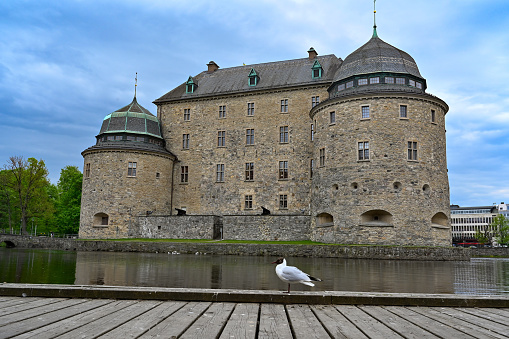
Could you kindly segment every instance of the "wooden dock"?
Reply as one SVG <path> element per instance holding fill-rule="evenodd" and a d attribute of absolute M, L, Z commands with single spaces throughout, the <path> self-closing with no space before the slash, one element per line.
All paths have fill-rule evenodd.
<path fill-rule="evenodd" d="M 322 305 L 259 303 L 201 302 L 142 300 L 82 299 L 24 297 L 0 297 L 0 338 L 152 338 L 307 338 L 507 338 L 509 334 L 509 308 L 460 308 L 399 306 Z"/>
<path fill-rule="evenodd" d="M 338 292 L 331 291 L 283 293 L 279 291 L 267 291 L 184 289 L 135 287 L 17 284 L 0 284 L 0 338 L 173 338 L 373 338 L 509 338 L 509 296 L 431 295 L 387 293 Z"/>

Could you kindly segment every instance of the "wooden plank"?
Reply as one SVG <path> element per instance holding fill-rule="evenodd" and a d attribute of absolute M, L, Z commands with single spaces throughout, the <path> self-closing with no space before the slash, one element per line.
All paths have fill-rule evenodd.
<path fill-rule="evenodd" d="M 278 338 L 280 339 L 293 338 L 289 323 L 284 306 L 285 305 L 279 304 L 262 304 L 261 306 L 258 336 L 259 339 L 264 338 Z"/>
<path fill-rule="evenodd" d="M 61 299 L 63 300 L 46 305 L 34 308 L 27 309 L 23 311 L 18 312 L 5 315 L 0 317 L 0 326 L 4 326 L 10 323 L 18 323 L 23 320 L 39 316 L 39 315 L 54 311 L 71 306 L 75 304 L 83 303 L 85 301 L 82 299 Z"/>
<path fill-rule="evenodd" d="M 9 299 L 5 298 L 2 298 L 2 302 L 0 304 L 0 308 L 3 309 L 16 305 L 19 305 L 25 303 L 32 302 L 38 300 L 40 300 L 40 298 L 29 298 L 13 297 L 9 297 Z"/>
<path fill-rule="evenodd" d="M 335 308 L 344 316 L 359 328 L 363 333 L 369 337 L 380 338 L 403 338 L 400 335 L 376 319 L 367 314 L 356 306 L 342 305 L 336 305 Z"/>
<path fill-rule="evenodd" d="M 179 337 L 193 322 L 197 320 L 201 315 L 211 304 L 210 302 L 189 302 L 181 308 L 148 331 L 139 338 L 164 338 Z"/>
<path fill-rule="evenodd" d="M 77 314 L 96 308 L 101 305 L 110 302 L 106 300 L 93 301 L 88 301 L 81 299 L 75 300 L 73 299 L 68 302 L 75 301 L 74 305 L 56 311 L 43 313 L 35 317 L 12 323 L 1 328 L 0 338 L 7 338 L 13 336 L 18 335 L 38 329 L 63 320 Z M 41 336 L 31 333 L 24 336 L 26 337 L 34 337 L 41 338 Z"/>
<path fill-rule="evenodd" d="M 188 303 L 181 301 L 166 301 L 158 305 L 152 309 L 140 315 L 128 322 L 123 324 L 109 332 L 108 332 L 101 336 L 101 339 L 112 338 L 110 339 L 127 338 L 136 338 L 155 326 Z"/>
<path fill-rule="evenodd" d="M 509 318 L 509 308 L 478 308 L 480 309 L 484 310 L 483 311 L 491 313 L 496 314 Z"/>
<path fill-rule="evenodd" d="M 81 338 L 95 338 L 127 322 L 141 314 L 151 309 L 160 302 L 157 301 L 133 301 L 130 305 L 114 312 L 105 314 L 101 312 L 101 309 L 97 310 L 97 320 L 65 333 L 57 338 L 62 339 L 68 338 L 70 339 Z"/>
<path fill-rule="evenodd" d="M 436 336 L 428 331 L 406 320 L 406 317 L 401 317 L 395 314 L 390 312 L 383 308 L 379 306 L 359 306 L 359 308 L 388 327 L 395 331 L 405 338 L 413 339 L 426 338 L 436 338 Z"/>
<path fill-rule="evenodd" d="M 287 305 L 286 308 L 291 328 L 295 338 L 329 338 L 330 336 L 317 318 L 312 311 L 308 305 L 298 304 L 296 305 Z"/>
<path fill-rule="evenodd" d="M 507 339 L 507 336 L 500 335 L 496 333 L 491 332 L 465 321 L 448 315 L 440 312 L 431 308 L 425 307 L 412 307 L 411 309 L 418 313 L 422 314 L 430 318 L 447 325 L 451 327 L 464 333 L 464 336 L 469 335 L 479 339 L 488 338 L 496 338 Z"/>
<path fill-rule="evenodd" d="M 456 318 L 461 319 L 467 322 L 472 324 L 481 329 L 484 328 L 489 331 L 494 332 L 505 335 L 509 335 L 509 326 L 504 325 L 481 317 L 464 312 L 460 309 L 450 308 L 444 308 L 434 307 L 434 309 L 440 312 Z"/>
<path fill-rule="evenodd" d="M 497 322 L 503 325 L 507 324 L 509 319 L 508 320 L 508 316 L 504 315 L 497 314 L 492 312 L 490 312 L 484 309 L 474 308 L 460 308 L 458 309 L 462 311 L 473 315 L 479 317 L 490 320 L 491 321 Z"/>
<path fill-rule="evenodd" d="M 96 307 L 84 312 L 75 315 L 63 320 L 23 334 L 16 338 L 29 338 L 46 339 L 53 338 L 95 321 L 106 315 L 117 311 L 135 303 L 135 301 L 116 301 L 105 299 L 102 301 L 99 299 L 95 300 L 91 300 L 90 303 Z"/>
<path fill-rule="evenodd" d="M 233 338 L 243 338 L 247 339 L 251 338 L 255 338 L 257 328 L 258 316 L 260 305 L 257 303 L 238 303 L 236 306 L 221 334 L 220 339 Z"/>
<path fill-rule="evenodd" d="M 21 304 L 15 305 L 11 307 L 5 308 L 0 309 L 0 317 L 10 314 L 24 311 L 43 306 L 46 306 L 50 304 L 59 302 L 67 299 L 62 298 L 46 298 L 40 299 L 38 298 L 34 300 L 27 300 Z"/>
<path fill-rule="evenodd" d="M 315 314 L 322 324 L 333 337 L 338 339 L 347 338 L 368 338 L 364 333 L 359 330 L 356 326 L 340 313 L 338 311 L 334 306 L 330 305 L 315 305 L 311 307 Z"/>
<path fill-rule="evenodd" d="M 391 306 L 384 306 L 383 308 L 419 326 L 440 337 L 445 338 L 474 338 L 467 334 L 449 326 L 448 325 L 433 319 L 419 313 L 415 312 L 413 307 Z"/>
<path fill-rule="evenodd" d="M 202 339 L 207 339 L 209 338 L 214 339 L 218 337 L 235 307 L 235 303 L 214 303 L 202 314 L 180 338 L 189 339 L 187 338 Z"/>

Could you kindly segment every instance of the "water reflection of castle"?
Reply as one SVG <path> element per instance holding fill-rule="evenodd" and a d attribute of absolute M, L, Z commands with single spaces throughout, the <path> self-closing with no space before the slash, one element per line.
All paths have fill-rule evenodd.
<path fill-rule="evenodd" d="M 500 291 L 509 291 L 509 259 L 472 259 L 471 262 L 459 262 L 455 265 L 454 272 L 454 293 L 459 294 L 491 294 L 500 293 Z"/>

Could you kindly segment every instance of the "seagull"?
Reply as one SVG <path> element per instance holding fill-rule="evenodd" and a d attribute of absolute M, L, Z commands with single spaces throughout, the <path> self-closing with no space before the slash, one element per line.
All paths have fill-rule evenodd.
<path fill-rule="evenodd" d="M 290 283 L 300 283 L 309 286 L 316 286 L 310 281 L 320 281 L 322 280 L 311 276 L 306 273 L 302 272 L 301 270 L 296 267 L 292 266 L 287 266 L 285 258 L 280 258 L 271 264 L 277 264 L 275 271 L 277 275 L 283 282 L 288 283 L 288 292 L 283 293 L 290 293 Z"/>

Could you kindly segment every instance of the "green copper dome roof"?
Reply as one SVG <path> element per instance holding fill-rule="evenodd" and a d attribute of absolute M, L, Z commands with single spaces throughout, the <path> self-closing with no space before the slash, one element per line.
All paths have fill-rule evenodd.
<path fill-rule="evenodd" d="M 119 133 L 120 132 L 136 134 L 142 134 L 157 137 L 162 139 L 160 123 L 157 117 L 152 114 L 138 103 L 135 96 L 133 101 L 128 105 L 109 114 L 105 117 L 99 134 Z"/>

